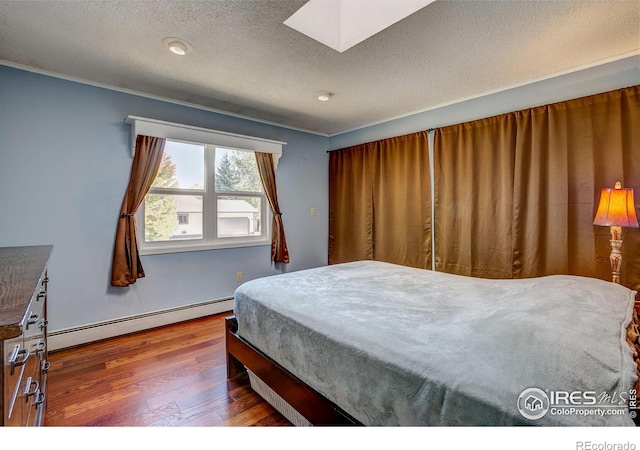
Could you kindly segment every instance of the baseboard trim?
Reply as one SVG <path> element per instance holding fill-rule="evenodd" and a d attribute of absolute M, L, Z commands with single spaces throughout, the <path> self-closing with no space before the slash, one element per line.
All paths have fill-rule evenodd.
<path fill-rule="evenodd" d="M 137 315 L 75 327 L 51 331 L 47 335 L 49 351 L 59 350 L 122 335 L 166 325 L 233 310 L 233 297 L 213 300 Z"/>

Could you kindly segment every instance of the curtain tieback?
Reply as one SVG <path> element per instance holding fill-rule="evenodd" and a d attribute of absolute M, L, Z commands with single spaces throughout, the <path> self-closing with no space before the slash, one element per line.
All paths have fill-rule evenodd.
<path fill-rule="evenodd" d="M 128 213 L 122 213 L 120 217 L 123 218 L 127 217 L 131 217 L 135 215 L 136 214 Z"/>
<path fill-rule="evenodd" d="M 281 212 L 274 212 L 274 215 L 281 216 L 284 214 Z"/>

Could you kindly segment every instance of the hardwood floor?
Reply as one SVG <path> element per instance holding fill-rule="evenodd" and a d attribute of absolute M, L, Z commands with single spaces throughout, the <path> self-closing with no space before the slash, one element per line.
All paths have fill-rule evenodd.
<path fill-rule="evenodd" d="M 229 313 L 217 315 L 50 353 L 49 358 L 51 365 L 48 373 L 46 426 L 132 426 L 137 427 L 160 426 L 291 426 L 286 419 L 250 389 L 247 376 L 231 381 L 226 378 L 224 331 L 224 319 Z"/>

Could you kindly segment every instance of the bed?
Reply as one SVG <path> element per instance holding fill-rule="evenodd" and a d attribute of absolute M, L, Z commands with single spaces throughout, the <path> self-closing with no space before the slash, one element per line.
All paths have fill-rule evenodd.
<path fill-rule="evenodd" d="M 373 261 L 357 261 L 271 276 L 244 283 L 235 292 L 234 316 L 227 318 L 226 342 L 228 377 L 234 377 L 248 369 L 252 386 L 295 424 L 324 425 L 352 424 L 374 426 L 496 426 L 519 425 L 565 426 L 632 426 L 638 373 L 637 356 L 636 292 L 609 282 L 583 277 L 559 275 L 519 280 L 491 280 L 467 277 Z"/>

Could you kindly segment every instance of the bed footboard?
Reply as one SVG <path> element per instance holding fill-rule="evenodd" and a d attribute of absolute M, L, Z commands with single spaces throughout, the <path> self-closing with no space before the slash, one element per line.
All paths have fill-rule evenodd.
<path fill-rule="evenodd" d="M 328 426 L 343 425 L 359 425 L 361 424 L 337 406 L 282 367 L 244 340 L 237 334 L 238 324 L 235 316 L 225 317 L 225 338 L 227 358 L 227 378 L 234 378 L 248 369 L 252 372 L 312 424 L 317 426 L 324 425 Z"/>

